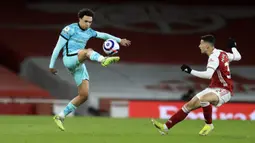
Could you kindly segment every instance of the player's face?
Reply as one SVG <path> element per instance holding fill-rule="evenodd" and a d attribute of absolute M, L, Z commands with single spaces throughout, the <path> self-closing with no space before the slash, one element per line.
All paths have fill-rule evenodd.
<path fill-rule="evenodd" d="M 86 29 L 90 27 L 92 23 L 93 19 L 92 17 L 84 15 L 82 19 L 81 17 L 79 20 L 79 23 L 81 27 L 81 28 Z"/>
<path fill-rule="evenodd" d="M 201 40 L 200 43 L 199 47 L 201 51 L 201 53 L 206 53 L 207 49 L 209 48 L 209 44 L 203 40 Z"/>

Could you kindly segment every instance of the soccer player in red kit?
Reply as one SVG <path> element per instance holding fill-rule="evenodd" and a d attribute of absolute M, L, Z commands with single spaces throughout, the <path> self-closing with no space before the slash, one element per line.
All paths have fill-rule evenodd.
<path fill-rule="evenodd" d="M 228 102 L 233 94 L 233 82 L 231 76 L 229 65 L 230 61 L 238 61 L 242 58 L 236 47 L 236 41 L 230 37 L 228 47 L 232 49 L 232 53 L 230 53 L 214 48 L 215 43 L 215 39 L 213 35 L 206 35 L 201 37 L 200 45 L 199 46 L 201 53 L 209 56 L 206 71 L 197 71 L 192 69 L 187 65 L 182 65 L 181 70 L 187 73 L 197 77 L 211 80 L 210 86 L 197 94 L 178 111 L 168 120 L 163 124 L 153 119 L 152 120 L 153 125 L 158 129 L 161 134 L 167 134 L 169 129 L 186 118 L 189 112 L 198 108 L 202 107 L 205 120 L 205 125 L 199 133 L 199 134 L 204 136 L 209 134 L 214 128 L 212 121 L 212 105 L 218 107 L 227 102 Z"/>

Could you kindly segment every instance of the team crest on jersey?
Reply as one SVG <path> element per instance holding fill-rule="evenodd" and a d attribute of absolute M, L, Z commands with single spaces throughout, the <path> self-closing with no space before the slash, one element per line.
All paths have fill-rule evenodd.
<path fill-rule="evenodd" d="M 67 26 L 62 30 L 67 33 L 68 33 L 68 32 L 70 29 L 71 28 Z"/>

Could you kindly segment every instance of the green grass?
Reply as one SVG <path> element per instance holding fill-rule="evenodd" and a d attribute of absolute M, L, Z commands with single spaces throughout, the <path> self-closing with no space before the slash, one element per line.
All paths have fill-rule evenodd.
<path fill-rule="evenodd" d="M 255 122 L 247 121 L 214 121 L 215 130 L 208 136 L 199 136 L 198 133 L 204 124 L 202 120 L 186 120 L 176 126 L 165 136 L 161 136 L 152 125 L 149 119 L 119 119 L 96 117 L 72 117 L 66 119 L 65 124 L 66 131 L 64 132 L 60 131 L 56 126 L 51 117 L 33 116 L 0 116 L 0 143 L 167 143 L 233 143 L 255 143 Z"/>

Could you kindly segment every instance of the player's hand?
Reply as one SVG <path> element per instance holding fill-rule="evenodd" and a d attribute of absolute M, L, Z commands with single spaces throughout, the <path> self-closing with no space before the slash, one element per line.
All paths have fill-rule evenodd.
<path fill-rule="evenodd" d="M 228 48 L 230 48 L 230 49 L 234 47 L 236 48 L 237 45 L 235 39 L 234 39 L 230 37 L 228 40 Z"/>
<path fill-rule="evenodd" d="M 121 39 L 120 44 L 123 46 L 130 46 L 131 45 L 131 41 L 126 39 Z"/>
<path fill-rule="evenodd" d="M 52 74 L 56 75 L 57 74 L 57 70 L 53 68 L 50 68 L 49 70 Z"/>
<path fill-rule="evenodd" d="M 188 65 L 183 64 L 181 67 L 181 70 L 185 72 L 190 74 L 192 70 Z"/>

